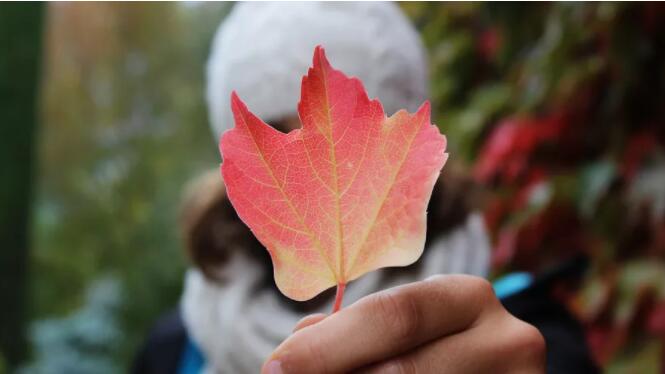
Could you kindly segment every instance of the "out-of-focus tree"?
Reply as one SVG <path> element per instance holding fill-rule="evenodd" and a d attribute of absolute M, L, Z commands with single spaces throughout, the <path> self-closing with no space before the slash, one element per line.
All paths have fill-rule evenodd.
<path fill-rule="evenodd" d="M 30 244 L 29 235 L 30 212 L 32 197 L 33 168 L 35 135 L 37 126 L 36 117 L 38 83 L 41 52 L 42 3 L 0 4 L 0 244 L 0 366 L 5 362 L 11 369 L 25 356 L 24 334 L 26 318 L 27 265 Z"/>
<path fill-rule="evenodd" d="M 420 28 L 430 53 L 433 99 L 438 121 L 449 138 L 452 159 L 468 163 L 477 181 L 487 187 L 485 217 L 494 239 L 493 265 L 495 275 L 514 270 L 541 270 L 557 262 L 583 254 L 591 259 L 591 268 L 579 289 L 557 289 L 558 293 L 584 321 L 590 345 L 600 365 L 619 372 L 661 372 L 665 366 L 665 138 L 665 6 L 651 3 L 560 3 L 518 4 L 467 3 L 445 4 L 405 3 L 401 4 Z"/>
<path fill-rule="evenodd" d="M 204 66 L 213 33 L 227 11 L 229 4 L 144 3 L 53 3 L 48 6 L 46 32 L 39 179 L 35 223 L 35 250 L 33 254 L 31 298 L 34 305 L 32 319 L 54 323 L 35 323 L 35 347 L 38 361 L 50 355 L 44 351 L 57 346 L 54 339 L 95 333 L 91 330 L 52 332 L 59 329 L 76 329 L 80 321 L 91 314 L 86 312 L 86 289 L 99 277 L 111 276 L 118 280 L 123 300 L 114 311 L 120 336 L 112 348 L 102 352 L 123 371 L 158 314 L 177 305 L 181 287 L 184 263 L 178 235 L 177 214 L 182 187 L 189 178 L 220 163 L 208 125 L 203 94 Z M 90 351 L 81 343 L 80 354 L 84 356 Z M 63 342 L 72 353 L 77 345 Z M 50 337 L 44 345 L 39 338 Z M 93 326 L 100 326 L 104 320 L 98 320 Z"/>

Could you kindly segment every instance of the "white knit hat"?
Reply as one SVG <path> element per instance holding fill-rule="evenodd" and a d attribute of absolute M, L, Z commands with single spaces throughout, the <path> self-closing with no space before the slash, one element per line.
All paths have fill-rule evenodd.
<path fill-rule="evenodd" d="M 402 108 L 415 111 L 427 96 L 427 69 L 424 49 L 417 32 L 395 4 L 380 2 L 334 3 L 321 2 L 267 3 L 237 3 L 216 33 L 207 67 L 207 98 L 211 124 L 216 137 L 233 126 L 229 95 L 235 90 L 251 111 L 266 121 L 281 119 L 295 113 L 300 94 L 301 79 L 311 64 L 315 45 L 323 46 L 332 65 L 347 74 L 361 79 L 371 98 L 378 97 L 389 115 Z"/>

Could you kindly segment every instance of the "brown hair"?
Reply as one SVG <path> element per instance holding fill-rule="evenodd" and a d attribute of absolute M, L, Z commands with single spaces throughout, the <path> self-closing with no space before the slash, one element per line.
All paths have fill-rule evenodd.
<path fill-rule="evenodd" d="M 196 178 L 186 187 L 181 208 L 180 221 L 181 233 L 187 253 L 193 264 L 198 267 L 209 279 L 222 280 L 216 269 L 228 260 L 233 250 L 244 250 L 258 257 L 268 257 L 266 252 L 248 228 L 239 218 L 226 196 L 225 188 L 219 170 L 215 169 L 207 172 Z"/>

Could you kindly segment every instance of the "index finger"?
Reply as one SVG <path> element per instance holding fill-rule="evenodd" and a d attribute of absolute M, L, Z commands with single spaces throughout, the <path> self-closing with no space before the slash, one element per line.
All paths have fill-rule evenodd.
<path fill-rule="evenodd" d="M 282 373 L 334 373 L 345 372 L 401 354 L 429 341 L 464 330 L 472 326 L 487 305 L 499 304 L 489 283 L 485 279 L 464 275 L 437 276 L 431 280 L 409 284 L 365 297 L 352 305 L 316 324 L 297 332 L 282 343 L 273 353 L 264 369 L 280 367 Z"/>

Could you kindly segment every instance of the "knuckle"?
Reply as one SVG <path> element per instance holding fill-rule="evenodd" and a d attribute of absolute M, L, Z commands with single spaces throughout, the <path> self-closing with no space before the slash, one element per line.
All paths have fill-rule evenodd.
<path fill-rule="evenodd" d="M 389 328 L 397 341 L 408 341 L 418 334 L 421 324 L 422 318 L 416 302 L 412 296 L 405 292 L 398 293 L 394 292 L 388 292 L 377 294 L 374 303 L 376 310 L 376 314 L 385 328 Z"/>
<path fill-rule="evenodd" d="M 501 304 L 496 297 L 492 284 L 484 278 L 472 276 L 465 276 L 462 283 L 463 285 L 462 289 L 464 292 L 462 298 L 468 302 L 469 312 L 476 315 L 478 319 L 483 315 L 501 310 Z"/>
<path fill-rule="evenodd" d="M 492 325 L 496 338 L 490 340 L 490 345 L 487 346 L 488 352 L 499 357 L 506 357 L 507 359 L 502 363 L 509 372 L 543 372 L 546 361 L 546 344 L 542 335 L 538 329 L 504 311 L 496 315 L 486 322 Z"/>
<path fill-rule="evenodd" d="M 516 351 L 522 353 L 528 361 L 533 362 L 544 363 L 546 348 L 546 343 L 544 338 L 537 328 L 527 323 L 515 318 L 515 335 L 514 342 Z"/>
<path fill-rule="evenodd" d="M 495 294 L 491 283 L 487 280 L 483 278 L 479 277 L 469 277 L 467 283 L 470 290 L 470 295 L 477 299 L 485 301 L 495 299 Z"/>

